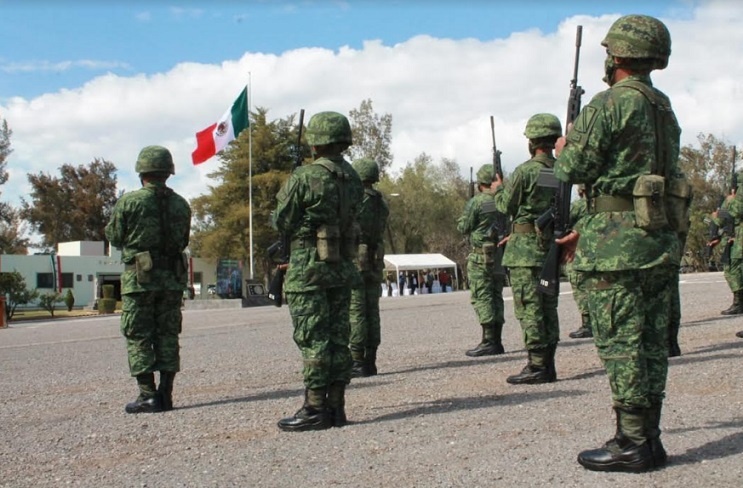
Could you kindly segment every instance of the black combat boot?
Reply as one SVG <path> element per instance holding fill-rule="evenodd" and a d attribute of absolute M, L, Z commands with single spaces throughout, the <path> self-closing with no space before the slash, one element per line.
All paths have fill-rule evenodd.
<path fill-rule="evenodd" d="M 369 372 L 367 366 L 364 350 L 357 350 L 351 349 L 351 354 L 353 363 L 351 377 L 354 378 L 365 377 L 369 376 Z"/>
<path fill-rule="evenodd" d="M 548 365 L 548 350 L 534 351 L 528 351 L 528 361 L 526 365 L 519 374 L 510 376 L 506 379 L 509 384 L 537 384 L 554 382 L 556 378 L 552 378 Z"/>
<path fill-rule="evenodd" d="M 484 324 L 482 326 L 482 340 L 474 349 L 467 350 L 465 354 L 470 357 L 478 357 L 492 355 L 499 355 L 504 353 L 504 349 L 501 342 L 495 338 L 495 326 Z"/>
<path fill-rule="evenodd" d="M 733 302 L 731 306 L 727 309 L 720 312 L 723 315 L 734 315 L 743 313 L 743 307 L 741 301 L 741 295 L 743 295 L 743 291 L 738 291 L 733 293 Z"/>
<path fill-rule="evenodd" d="M 657 469 L 667 464 L 667 454 L 660 439 L 661 430 L 659 426 L 661 417 L 662 403 L 658 402 L 652 404 L 650 408 L 646 409 L 645 416 L 645 435 L 651 451 L 654 465 Z"/>
<path fill-rule="evenodd" d="M 156 390 L 154 377 L 154 373 L 144 373 L 136 377 L 140 393 L 137 399 L 133 402 L 128 403 L 125 407 L 126 413 L 154 413 L 163 411 L 159 395 Z"/>
<path fill-rule="evenodd" d="M 574 339 L 583 338 L 589 338 L 593 337 L 593 334 L 590 323 L 590 315 L 582 315 L 582 323 L 581 327 L 574 331 L 569 333 L 569 337 Z"/>
<path fill-rule="evenodd" d="M 305 400 L 303 406 L 296 412 L 294 416 L 282 419 L 278 422 L 278 426 L 281 430 L 293 432 L 329 429 L 332 425 L 330 416 L 326 407 L 326 388 L 320 389 L 305 389 Z"/>
<path fill-rule="evenodd" d="M 327 396 L 327 407 L 332 426 L 337 427 L 341 427 L 347 425 L 347 417 L 345 411 L 345 383 L 339 382 L 334 382 L 329 385 Z"/>
<path fill-rule="evenodd" d="M 656 468 L 650 444 L 645 437 L 645 422 L 644 409 L 636 408 L 615 408 L 618 424 L 618 431 L 614 438 L 605 443 L 602 448 L 584 451 L 579 454 L 578 461 L 584 468 L 594 471 L 630 472 L 644 472 Z"/>
<path fill-rule="evenodd" d="M 376 363 L 377 352 L 377 348 L 367 348 L 365 351 L 365 365 L 368 376 L 373 376 L 378 374 Z"/>
<path fill-rule="evenodd" d="M 169 411 L 173 409 L 172 393 L 174 380 L 176 373 L 167 371 L 160 371 L 160 383 L 158 389 L 158 393 L 160 397 L 161 406 L 163 411 Z"/>

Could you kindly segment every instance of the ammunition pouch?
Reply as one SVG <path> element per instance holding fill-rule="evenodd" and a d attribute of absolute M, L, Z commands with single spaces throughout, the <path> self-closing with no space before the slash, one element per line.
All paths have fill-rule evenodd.
<path fill-rule="evenodd" d="M 665 177 L 653 174 L 647 174 L 639 177 L 637 180 L 633 190 L 633 198 L 635 214 L 635 224 L 637 227 L 647 231 L 653 231 L 668 227 L 669 223 L 666 215 L 665 192 Z"/>
<path fill-rule="evenodd" d="M 331 263 L 335 263 L 340 262 L 341 256 L 340 228 L 336 225 L 321 225 L 317 230 L 316 234 L 317 242 L 317 259 L 322 262 Z"/>
<path fill-rule="evenodd" d="M 345 259 L 353 261 L 357 256 L 359 241 L 359 237 L 361 233 L 359 224 L 355 222 L 343 232 L 343 238 L 341 241 L 341 256 Z"/>
<path fill-rule="evenodd" d="M 372 270 L 372 265 L 369 246 L 364 243 L 360 243 L 358 246 L 356 261 L 357 266 L 358 270 L 363 272 Z"/>
<path fill-rule="evenodd" d="M 154 265 L 153 260 L 149 251 L 145 251 L 136 254 L 134 262 L 137 278 L 137 282 L 140 284 L 145 284 L 150 283 L 151 279 L 150 271 L 153 269 Z"/>
<path fill-rule="evenodd" d="M 685 176 L 673 177 L 668 180 L 668 187 L 666 193 L 666 215 L 671 229 L 678 233 L 688 233 L 690 222 L 689 214 L 690 210 L 692 189 L 691 185 Z"/>
<path fill-rule="evenodd" d="M 488 265 L 497 263 L 496 262 L 497 244 L 490 242 L 488 242 L 483 244 L 481 248 L 484 260 L 484 264 Z"/>

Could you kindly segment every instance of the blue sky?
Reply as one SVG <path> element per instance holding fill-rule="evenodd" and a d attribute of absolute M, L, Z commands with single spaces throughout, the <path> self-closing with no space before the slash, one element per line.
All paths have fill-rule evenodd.
<path fill-rule="evenodd" d="M 74 89 L 94 77 L 109 72 L 124 76 L 165 72 L 180 62 L 219 63 L 226 59 L 237 59 L 246 51 L 277 54 L 300 47 L 322 47 L 334 50 L 344 46 L 360 49 L 364 40 L 379 39 L 386 45 L 395 45 L 421 33 L 438 38 L 487 40 L 507 37 L 513 32 L 538 29 L 545 33 L 553 32 L 564 18 L 575 15 L 597 16 L 616 13 L 642 13 L 658 16 L 672 15 L 677 18 L 687 16 L 694 3 L 680 0 L 637 1 L 591 0 L 556 1 L 540 0 L 461 0 L 295 1 L 179 1 L 84 1 L 0 0 L 0 45 L 7 46 L 0 58 L 0 101 L 15 96 L 30 98 L 61 89 Z"/>

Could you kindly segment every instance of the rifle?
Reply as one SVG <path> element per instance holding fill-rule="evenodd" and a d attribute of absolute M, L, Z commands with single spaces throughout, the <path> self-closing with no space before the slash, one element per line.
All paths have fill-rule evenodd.
<path fill-rule="evenodd" d="M 275 307 L 282 307 L 284 277 L 289 263 L 291 248 L 291 238 L 289 234 L 285 232 L 280 235 L 279 240 L 273 243 L 267 250 L 269 257 L 277 266 L 269 284 L 268 295 L 269 299 L 273 300 Z M 295 161 L 292 172 L 301 166 L 303 161 L 302 147 L 301 144 L 303 129 L 304 109 L 300 109 Z"/>
<path fill-rule="evenodd" d="M 475 184 L 473 178 L 473 167 L 470 167 L 470 171 L 469 192 L 469 197 L 473 199 L 475 192 Z"/>
<path fill-rule="evenodd" d="M 496 212 L 496 218 L 488 231 L 488 235 L 494 238 L 496 245 L 506 237 L 508 233 L 508 216 L 500 212 Z M 502 152 L 497 148 L 494 125 L 494 118 L 491 114 L 490 119 L 493 154 L 493 172 L 502 182 L 504 177 L 502 168 L 501 157 Z M 504 246 L 500 246 L 496 248 L 496 273 L 504 272 L 502 265 L 502 259 L 504 251 Z"/>
<path fill-rule="evenodd" d="M 557 295 L 559 291 L 561 255 L 561 247 L 554 241 L 568 234 L 570 224 L 569 220 L 572 183 L 560 181 L 556 183 L 557 189 L 550 209 L 537 219 L 536 225 L 541 229 L 552 223 L 553 227 L 553 238 L 543 266 L 537 288 L 539 292 L 550 295 Z M 566 132 L 581 111 L 581 100 L 584 90 L 578 84 L 578 71 L 582 32 L 582 26 L 578 25 L 576 31 L 576 45 L 574 63 L 573 76 L 570 82 L 570 93 L 568 101 Z"/>

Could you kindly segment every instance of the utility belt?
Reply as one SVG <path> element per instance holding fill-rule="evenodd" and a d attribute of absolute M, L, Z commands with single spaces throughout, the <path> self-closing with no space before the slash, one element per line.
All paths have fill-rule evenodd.
<path fill-rule="evenodd" d="M 590 214 L 606 212 L 611 212 L 634 211 L 634 203 L 632 197 L 605 195 L 600 195 L 593 198 L 589 199 L 587 207 Z"/>
<path fill-rule="evenodd" d="M 514 223 L 512 227 L 512 233 L 521 234 L 531 234 L 536 233 L 536 228 L 534 224 L 528 223 Z"/>
<path fill-rule="evenodd" d="M 343 259 L 355 259 L 358 251 L 358 228 L 347 229 L 343 234 L 338 225 L 322 225 L 317 228 L 314 236 L 307 236 L 292 240 L 291 245 L 291 251 L 299 249 L 315 248 L 317 253 L 317 260 L 321 262 L 334 263 L 340 262 Z"/>

